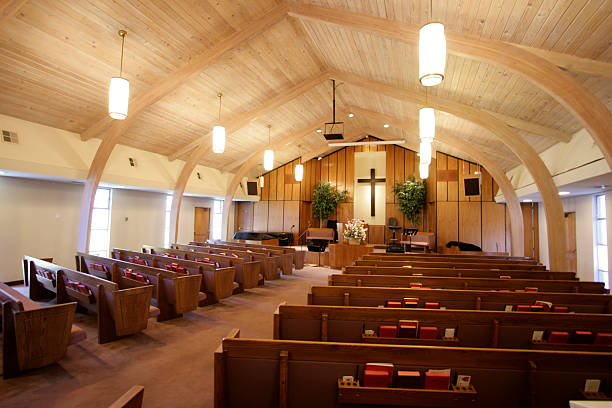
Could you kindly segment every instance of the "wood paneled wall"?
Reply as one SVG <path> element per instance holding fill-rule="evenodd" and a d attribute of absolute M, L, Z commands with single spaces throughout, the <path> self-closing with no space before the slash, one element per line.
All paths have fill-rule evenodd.
<path fill-rule="evenodd" d="M 353 218 L 355 152 L 386 151 L 386 218 L 394 217 L 402 227 L 416 227 L 420 230 L 436 233 L 438 248 L 450 241 L 460 241 L 474 244 L 489 252 L 504 252 L 510 250 L 509 223 L 505 204 L 496 204 L 494 199 L 498 186 L 487 171 L 476 164 L 438 152 L 430 167 L 430 175 L 427 181 L 427 203 L 418 225 L 411 225 L 401 212 L 393 194 L 393 187 L 396 182 L 405 180 L 412 175 L 418 178 L 418 157 L 415 152 L 395 145 L 346 147 L 319 159 L 315 158 L 304 163 L 304 178 L 302 182 L 294 182 L 294 169 L 299 160 L 288 163 L 264 175 L 264 186 L 261 190 L 261 201 L 253 204 L 250 210 L 247 203 L 240 203 L 236 208 L 236 229 L 263 231 L 290 231 L 293 224 L 296 237 L 310 226 L 319 227 L 319 220 L 313 217 L 311 204 L 314 187 L 319 181 L 330 182 L 334 188 L 348 191 L 348 201 L 341 204 L 331 218 L 343 222 Z M 465 197 L 464 178 L 477 172 L 481 172 L 481 196 Z M 371 225 L 368 235 L 372 243 L 385 243 L 391 236 L 391 232 L 384 226 Z M 526 248 L 534 248 L 531 231 L 532 215 L 525 215 Z M 537 206 L 534 219 L 537 224 Z"/>

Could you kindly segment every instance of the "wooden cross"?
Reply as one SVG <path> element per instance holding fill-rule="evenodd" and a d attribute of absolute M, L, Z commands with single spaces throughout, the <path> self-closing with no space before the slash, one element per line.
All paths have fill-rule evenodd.
<path fill-rule="evenodd" d="M 379 182 L 384 182 L 387 180 L 384 178 L 375 178 L 375 169 L 372 168 L 370 171 L 370 178 L 368 179 L 357 179 L 358 183 L 370 183 L 371 189 L 371 216 L 375 216 L 375 184 Z"/>

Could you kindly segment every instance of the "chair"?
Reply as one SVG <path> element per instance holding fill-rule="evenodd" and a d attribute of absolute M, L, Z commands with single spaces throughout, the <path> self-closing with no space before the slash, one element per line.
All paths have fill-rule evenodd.
<path fill-rule="evenodd" d="M 404 253 L 404 249 L 399 241 L 396 237 L 396 232 L 402 229 L 402 227 L 398 225 L 397 219 L 391 216 L 388 220 L 388 227 L 392 232 L 392 237 L 389 241 L 389 244 L 387 246 L 386 252 L 391 253 Z"/>

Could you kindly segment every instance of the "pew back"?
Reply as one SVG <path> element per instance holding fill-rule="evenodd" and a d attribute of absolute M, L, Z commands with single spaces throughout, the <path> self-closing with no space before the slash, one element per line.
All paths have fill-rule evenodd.
<path fill-rule="evenodd" d="M 408 260 L 396 261 L 372 260 L 358 260 L 354 262 L 356 266 L 369 266 L 392 267 L 412 266 L 414 268 L 439 268 L 462 269 L 488 269 L 495 270 L 534 271 L 546 271 L 546 265 L 523 264 L 505 263 L 491 263 L 469 262 L 460 262 L 462 263 L 451 261 L 447 262 L 421 261 L 412 261 Z"/>
<path fill-rule="evenodd" d="M 461 263 L 476 263 L 499 264 L 535 265 L 538 265 L 537 261 L 530 259 L 512 259 L 498 258 L 458 256 L 452 257 L 442 255 L 432 256 L 427 256 L 412 254 L 412 255 L 377 253 L 373 254 L 367 254 L 362 257 L 363 260 L 376 261 L 399 261 L 422 262 L 450 262 L 458 264 Z"/>

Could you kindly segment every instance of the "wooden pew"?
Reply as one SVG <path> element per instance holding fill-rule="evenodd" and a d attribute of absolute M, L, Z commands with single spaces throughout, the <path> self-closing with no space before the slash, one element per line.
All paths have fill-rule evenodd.
<path fill-rule="evenodd" d="M 424 302 L 439 302 L 440 307 L 445 307 L 449 309 L 472 310 L 504 310 L 506 305 L 533 305 L 537 300 L 551 302 L 554 306 L 569 306 L 569 311 L 580 313 L 612 313 L 612 296 L 604 294 L 522 292 L 433 289 L 427 290 L 421 289 L 399 288 L 360 287 L 340 286 L 313 286 L 308 294 L 308 304 L 317 305 L 356 306 L 376 307 L 380 305 L 385 305 L 387 301 L 400 301 L 406 297 L 419 299 L 419 307 L 424 307 Z"/>
<path fill-rule="evenodd" d="M 175 264 L 182 268 L 191 275 L 202 275 L 200 291 L 207 294 L 206 299 L 199 303 L 200 306 L 216 303 L 220 300 L 229 297 L 236 291 L 241 291 L 239 285 L 234 282 L 236 271 L 234 267 L 229 267 L 217 268 L 213 265 L 183 259 L 171 258 L 160 255 L 150 254 L 114 248 L 112 252 L 112 257 L 126 262 L 135 263 L 134 261 L 138 259 L 146 261 L 148 266 L 173 271 L 167 267 Z"/>
<path fill-rule="evenodd" d="M 80 307 L 97 315 L 98 335 L 98 342 L 101 344 L 116 340 L 124 336 L 135 334 L 147 328 L 148 320 L 151 314 L 155 315 L 158 311 L 150 308 L 154 287 L 151 285 L 143 284 L 138 287 L 126 287 L 117 283 L 85 273 L 76 271 L 31 257 L 25 256 L 29 264 L 29 270 L 31 293 L 34 297 L 40 296 L 45 290 L 56 294 L 58 304 L 77 302 Z M 81 285 L 85 293 L 74 288 L 71 282 L 75 282 Z"/>
<path fill-rule="evenodd" d="M 576 272 L 525 271 L 496 270 L 482 269 L 459 269 L 437 268 L 396 267 L 366 266 L 348 266 L 343 269 L 343 274 L 376 275 L 415 276 L 461 277 L 484 278 L 499 278 L 503 276 L 508 276 L 512 279 L 565 280 L 576 280 Z"/>
<path fill-rule="evenodd" d="M 394 267 L 411 266 L 414 268 L 435 268 L 458 269 L 479 269 L 502 270 L 529 271 L 545 271 L 546 269 L 545 265 L 521 264 L 511 264 L 468 262 L 461 263 L 452 261 L 446 262 L 414 262 L 409 260 L 401 261 L 389 261 L 367 260 L 355 260 L 355 266 L 367 266 Z"/>
<path fill-rule="evenodd" d="M 237 241 L 228 241 L 216 240 L 215 243 L 229 244 L 231 245 L 235 244 L 249 248 L 253 247 L 255 248 L 262 247 L 268 249 L 272 249 L 281 250 L 285 253 L 289 253 L 293 255 L 293 264 L 296 269 L 303 269 L 305 262 L 306 251 L 296 249 L 296 248 L 285 246 L 263 245 L 242 243 Z M 190 242 L 190 245 L 206 245 L 206 243 L 200 242 Z"/>
<path fill-rule="evenodd" d="M 442 289 L 459 289 L 492 290 L 506 289 L 511 290 L 525 290 L 525 288 L 536 288 L 540 292 L 577 293 L 594 293 L 605 294 L 609 293 L 602 282 L 589 282 L 574 280 L 551 280 L 517 279 L 482 278 L 460 277 L 405 276 L 381 275 L 332 274 L 328 276 L 329 286 L 354 286 L 377 287 L 410 287 L 410 285 L 423 284 L 421 286 Z"/>
<path fill-rule="evenodd" d="M 278 263 L 278 267 L 283 274 L 288 275 L 292 274 L 293 266 L 293 258 L 291 254 L 287 254 L 280 250 L 265 248 L 259 245 L 256 245 L 252 247 L 247 247 L 239 245 L 233 244 L 207 243 L 206 246 L 213 248 L 225 249 L 244 250 L 257 253 L 265 254 L 273 257 L 277 257 Z"/>
<path fill-rule="evenodd" d="M 220 267 L 235 269 L 235 279 L 239 287 L 238 292 L 253 288 L 260 284 L 264 285 L 264 277 L 261 273 L 261 266 L 259 262 L 253 261 L 246 261 L 242 258 L 235 258 L 231 256 L 223 256 L 209 253 L 158 247 L 147 245 L 143 245 L 143 253 L 159 255 L 168 254 L 193 262 L 197 262 L 206 265 L 206 263 L 198 262 L 198 259 L 207 258 L 219 264 Z"/>
<path fill-rule="evenodd" d="M 199 303 L 206 299 L 206 294 L 199 292 L 202 276 L 196 275 L 180 274 L 157 268 L 139 265 L 114 259 L 85 254 L 78 252 L 76 258 L 78 269 L 83 272 L 89 273 L 95 269 L 94 264 L 101 264 L 111 273 L 113 282 L 117 283 L 122 287 L 138 287 L 146 284 L 124 276 L 128 269 L 145 277 L 154 287 L 153 297 L 156 305 L 160 312 L 157 317 L 157 321 L 163 321 L 178 317 L 187 312 L 197 309 Z"/>
<path fill-rule="evenodd" d="M 68 346 L 80 342 L 86 338 L 86 332 L 77 326 L 72 324 L 77 304 L 73 302 L 63 304 L 47 306 L 40 305 L 4 283 L 0 283 L 0 307 L 2 327 L 2 375 L 4 379 L 15 377 L 24 371 L 49 365 L 61 360 L 66 353 Z"/>
<path fill-rule="evenodd" d="M 612 381 L 612 353 L 492 349 L 456 347 L 441 347 L 314 342 L 301 341 L 240 339 L 238 329 L 225 337 L 214 354 L 215 392 L 215 408 L 260 407 L 303 407 L 334 408 L 348 404 L 363 406 L 497 407 L 504 408 L 529 407 L 549 408 L 567 407 L 569 399 L 578 399 L 587 379 L 600 379 L 603 383 Z M 452 385 L 457 374 L 472 376 L 470 389 L 441 391 L 417 389 L 349 387 L 340 385 L 338 379 L 346 375 L 363 378 L 364 365 L 369 362 L 392 362 L 396 369 L 423 371 L 427 369 L 450 368 Z"/>
<path fill-rule="evenodd" d="M 534 265 L 538 265 L 538 261 L 531 259 L 510 259 L 495 257 L 496 258 L 471 256 L 452 256 L 440 255 L 432 256 L 428 254 L 402 254 L 380 253 L 370 253 L 372 254 L 367 254 L 362 257 L 363 260 L 399 261 L 439 262 L 470 263 L 493 263 L 508 264 Z"/>
<path fill-rule="evenodd" d="M 417 345 L 508 348 L 519 349 L 539 348 L 546 345 L 553 349 L 564 350 L 601 351 L 612 352 L 612 345 L 578 344 L 569 343 L 561 344 L 532 341 L 534 331 L 570 331 L 583 330 L 595 333 L 612 333 L 612 315 L 597 314 L 543 313 L 491 311 L 443 310 L 328 306 L 310 305 L 306 306 L 281 304 L 275 312 L 273 338 L 283 340 L 322 341 L 342 342 Z M 397 325 L 399 320 L 417 320 L 420 326 L 436 327 L 438 331 L 437 339 L 377 337 L 379 325 Z M 443 339 L 446 328 L 455 329 L 455 338 Z M 364 330 L 373 330 L 377 336 L 364 336 Z"/>
<path fill-rule="evenodd" d="M 171 248 L 178 250 L 205 253 L 217 254 L 224 253 L 228 256 L 235 255 L 246 261 L 250 261 L 259 262 L 261 266 L 260 271 L 263 271 L 264 280 L 272 280 L 281 278 L 280 277 L 281 266 L 280 268 L 281 258 L 278 256 L 274 256 L 265 251 L 258 252 L 243 248 L 235 249 L 237 248 L 220 247 L 208 245 L 204 246 L 194 246 L 182 244 L 172 244 Z"/>
<path fill-rule="evenodd" d="M 144 386 L 133 386 L 125 393 L 121 397 L 111 404 L 108 408 L 141 408 L 143 400 L 144 394 Z"/>

